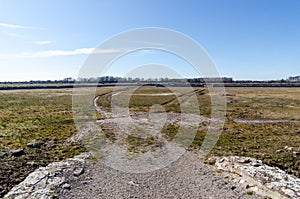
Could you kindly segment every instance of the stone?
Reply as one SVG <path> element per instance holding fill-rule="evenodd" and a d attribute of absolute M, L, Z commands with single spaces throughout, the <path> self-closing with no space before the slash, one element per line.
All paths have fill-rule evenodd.
<path fill-rule="evenodd" d="M 74 177 L 75 176 L 79 176 L 84 173 L 84 168 L 82 168 L 78 167 L 80 168 L 75 168 L 73 172 Z"/>
<path fill-rule="evenodd" d="M 240 186 L 244 189 L 248 189 L 250 187 L 248 183 L 244 183 Z"/>
<path fill-rule="evenodd" d="M 129 184 L 134 186 L 138 186 L 140 185 L 132 181 L 128 181 L 130 182 L 126 182 Z"/>
<path fill-rule="evenodd" d="M 27 144 L 27 147 L 32 148 L 39 148 L 40 147 L 40 143 L 34 140 L 33 140 Z"/>
<path fill-rule="evenodd" d="M 295 157 L 300 156 L 300 151 L 293 151 L 293 155 L 297 156 Z"/>
<path fill-rule="evenodd" d="M 246 164 L 251 162 L 251 159 L 249 158 L 242 158 L 238 160 L 239 163 L 243 163 Z"/>
<path fill-rule="evenodd" d="M 30 161 L 25 164 L 32 166 L 36 166 L 37 164 L 37 163 L 33 161 Z"/>
<path fill-rule="evenodd" d="M 295 198 L 295 195 L 294 191 L 293 191 L 289 189 L 283 188 L 282 191 L 287 195 L 292 198 Z"/>
<path fill-rule="evenodd" d="M 292 151 L 294 149 L 291 147 L 285 146 L 284 149 L 288 151 Z"/>
<path fill-rule="evenodd" d="M 71 189 L 71 185 L 67 183 L 63 184 L 62 188 L 65 189 L 70 190 Z"/>
<path fill-rule="evenodd" d="M 1 152 L 0 153 L 0 158 L 3 158 L 6 154 Z"/>
<path fill-rule="evenodd" d="M 261 164 L 257 162 L 256 162 L 252 164 L 252 166 L 257 167 L 261 166 Z"/>
<path fill-rule="evenodd" d="M 19 148 L 19 149 L 12 150 L 12 154 L 13 156 L 18 157 L 25 154 L 24 149 L 23 148 Z"/>
<path fill-rule="evenodd" d="M 272 196 L 272 198 L 297 198 L 300 193 L 300 179 L 295 177 L 276 167 L 272 167 L 262 163 L 263 161 L 248 157 L 231 156 L 226 157 L 215 157 L 216 159 L 215 167 L 222 170 L 229 175 L 233 176 L 233 181 L 238 183 L 242 188 L 253 191 L 260 195 L 266 194 Z M 285 147 L 285 150 L 291 150 L 298 151 L 293 148 Z"/>
<path fill-rule="evenodd" d="M 33 172 L 28 175 L 24 181 L 19 184 L 15 186 L 3 197 L 4 199 L 17 198 L 48 198 L 51 196 L 50 198 L 57 198 L 57 194 L 53 192 L 57 189 L 55 188 L 61 187 L 65 189 L 70 189 L 71 187 L 66 180 L 65 174 L 67 173 L 72 175 L 72 172 L 76 172 L 77 175 L 83 173 L 83 168 L 78 168 L 78 165 L 85 165 L 87 159 L 88 159 L 92 156 L 88 153 L 83 153 L 73 158 L 69 158 L 60 162 L 54 162 L 49 164 L 45 167 L 41 167 L 37 169 Z"/>
<path fill-rule="evenodd" d="M 277 151 L 276 149 L 276 153 L 282 153 L 284 151 L 282 149 L 278 149 Z"/>
<path fill-rule="evenodd" d="M 208 164 L 211 165 L 215 165 L 216 159 L 214 158 L 209 158 L 207 161 Z"/>

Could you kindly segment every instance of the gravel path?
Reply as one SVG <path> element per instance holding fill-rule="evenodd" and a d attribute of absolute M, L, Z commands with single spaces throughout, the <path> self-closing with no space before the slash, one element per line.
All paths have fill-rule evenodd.
<path fill-rule="evenodd" d="M 100 158 L 99 162 L 88 163 L 83 174 L 77 177 L 73 177 L 67 181 L 71 185 L 71 189 L 61 189 L 59 193 L 59 198 L 96 198 L 165 198 L 187 198 L 191 199 L 196 198 L 257 198 L 257 195 L 248 195 L 245 190 L 241 189 L 238 184 L 235 184 L 227 179 L 221 174 L 216 172 L 212 167 L 203 163 L 203 159 L 198 154 L 193 151 L 186 151 L 180 158 L 167 166 L 161 169 L 146 173 L 132 172 L 126 172 L 114 169 L 106 165 L 107 162 Z M 155 127 L 162 127 L 166 121 L 173 122 L 179 121 L 183 118 L 182 126 L 198 126 L 200 122 L 206 121 L 208 118 L 192 115 L 194 114 L 183 114 L 167 113 L 169 114 L 156 113 L 144 114 L 134 114 L 130 116 L 134 119 L 134 125 L 130 123 L 126 111 L 118 107 L 114 107 L 120 109 L 117 115 L 112 115 L 96 105 L 97 97 L 94 102 L 97 111 L 105 114 L 105 119 L 100 121 L 102 127 L 107 124 L 111 127 L 117 128 L 117 124 L 122 127 L 114 131 L 117 138 L 121 138 L 125 131 L 130 131 L 130 127 L 137 126 L 150 131 L 157 131 Z M 147 166 L 145 162 L 141 165 Z M 108 144 L 108 148 L 113 145 Z"/>
<path fill-rule="evenodd" d="M 71 185 L 71 189 L 62 189 L 59 194 L 60 198 L 96 198 L 94 199 L 101 198 L 258 198 L 256 194 L 248 195 L 246 191 L 226 179 L 225 179 L 223 175 L 213 170 L 211 166 L 205 165 L 199 155 L 191 151 L 187 151 L 182 157 L 168 166 L 168 167 L 148 173 L 141 173 L 137 174 L 129 173 L 125 173 L 111 168 L 104 165 L 102 161 L 90 163 L 86 166 L 85 173 L 76 178 L 70 179 L 69 184 Z"/>

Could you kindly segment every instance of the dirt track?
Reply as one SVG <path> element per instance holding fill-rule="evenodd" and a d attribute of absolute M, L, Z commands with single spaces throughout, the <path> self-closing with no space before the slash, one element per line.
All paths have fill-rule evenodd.
<path fill-rule="evenodd" d="M 107 147 L 102 148 L 102 155 L 99 161 L 95 163 L 91 162 L 86 166 L 85 173 L 77 178 L 71 178 L 69 184 L 73 187 L 69 190 L 62 189 L 59 195 L 63 198 L 162 198 L 258 198 L 255 194 L 249 195 L 242 189 L 228 180 L 221 174 L 214 171 L 213 167 L 206 165 L 200 155 L 192 151 L 187 151 L 180 155 L 173 163 L 167 164 L 158 164 L 156 169 L 148 165 L 153 163 L 145 161 L 137 162 L 144 165 L 135 165 L 136 169 L 127 166 L 136 161 L 126 159 L 119 162 L 119 156 L 113 156 L 122 152 L 127 153 L 126 145 L 122 146 L 123 142 L 117 142 L 112 143 L 108 141 Z M 147 113 L 131 113 L 130 117 L 134 118 L 134 125 L 139 126 L 150 131 L 155 134 L 160 129 L 155 129 L 155 127 L 160 127 L 167 120 L 173 120 L 168 122 L 174 123 L 181 119 L 182 114 L 169 113 L 165 115 L 162 113 L 151 113 L 150 120 Z M 122 135 L 126 134 L 126 129 L 132 126 L 126 119 L 129 115 L 123 114 L 116 115 L 106 112 L 106 118 L 98 121 L 98 125 L 105 126 L 116 130 L 117 126 L 114 122 L 122 125 L 122 129 L 118 129 L 116 135 L 117 139 L 122 139 Z M 185 114 L 186 123 L 181 123 L 184 125 L 197 126 L 199 122 L 209 120 L 202 116 L 189 115 Z M 160 159 L 154 153 L 146 152 L 149 156 L 142 154 L 136 154 L 133 158 L 139 159 L 148 158 Z M 188 93 L 179 97 L 189 98 L 194 93 Z M 105 110 L 95 104 L 97 111 L 105 112 Z M 127 158 L 131 159 L 130 156 L 121 156 Z M 160 136 L 161 142 L 165 141 Z M 173 99 L 167 103 L 173 103 Z M 98 101 L 96 96 L 94 102 Z M 111 94 L 106 93 L 100 96 Z M 154 127 L 150 123 L 155 123 Z M 122 93 L 119 91 L 114 94 Z M 146 171 L 149 166 L 149 172 Z M 201 92 L 200 90 L 195 92 Z M 111 168 L 114 167 L 119 169 Z"/>
<path fill-rule="evenodd" d="M 177 161 L 165 168 L 153 172 L 136 174 L 123 172 L 108 167 L 101 161 L 94 164 L 87 165 L 85 173 L 77 178 L 73 178 L 69 183 L 72 188 L 69 190 L 63 189 L 59 195 L 63 198 L 93 198 L 97 199 L 104 198 L 186 198 L 217 198 L 258 198 L 256 194 L 249 195 L 236 184 L 234 184 L 227 179 L 225 179 L 223 175 L 212 170 L 212 167 L 205 165 L 199 155 L 193 152 L 188 151 Z"/>

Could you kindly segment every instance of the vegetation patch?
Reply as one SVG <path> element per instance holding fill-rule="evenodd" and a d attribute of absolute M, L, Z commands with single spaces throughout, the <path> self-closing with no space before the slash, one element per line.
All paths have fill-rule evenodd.
<path fill-rule="evenodd" d="M 111 141 L 111 142 L 115 142 L 117 139 L 115 133 L 114 134 L 113 130 L 109 129 L 103 129 L 103 132 L 107 139 Z"/>
<path fill-rule="evenodd" d="M 57 161 L 74 156 L 86 150 L 81 144 L 65 145 L 64 141 L 76 131 L 71 110 L 72 104 L 72 89 L 61 89 L 59 90 L 41 90 L 19 91 L 12 91 L 0 92 L 0 155 L 1 159 L 0 172 L 0 197 L 3 197 L 6 192 L 16 184 L 22 181 L 30 173 L 35 169 L 41 166 L 46 166 L 49 162 Z M 26 145 L 34 140 L 37 144 L 36 147 L 30 147 Z M 16 153 L 16 150 L 23 152 Z"/>
<path fill-rule="evenodd" d="M 160 147 L 160 143 L 157 137 L 153 135 L 148 136 L 144 138 L 145 137 L 140 137 L 133 135 L 128 135 L 126 138 L 126 142 L 128 145 L 128 152 L 139 153 L 139 152 L 144 153 L 148 151 L 153 151 L 158 147 Z"/>
<path fill-rule="evenodd" d="M 262 160 L 265 163 L 271 166 L 275 166 L 286 171 L 290 174 L 294 174 L 295 176 L 300 177 L 300 167 L 299 154 L 294 151 L 299 151 L 300 141 L 300 123 L 274 123 L 250 124 L 230 122 L 226 122 L 224 129 L 216 145 L 209 155 L 215 156 L 231 156 L 233 155 L 251 157 Z M 200 148 L 207 131 L 199 130 L 192 144 L 192 147 Z"/>
<path fill-rule="evenodd" d="M 164 137 L 169 141 L 170 141 L 175 137 L 178 132 L 180 126 L 177 124 L 169 124 L 165 125 L 161 131 L 161 132 L 163 136 Z"/>
<path fill-rule="evenodd" d="M 300 120 L 300 88 L 226 88 L 227 96 L 226 95 L 227 103 L 227 117 L 230 119 L 240 118 L 265 119 L 281 119 L 296 120 Z"/>

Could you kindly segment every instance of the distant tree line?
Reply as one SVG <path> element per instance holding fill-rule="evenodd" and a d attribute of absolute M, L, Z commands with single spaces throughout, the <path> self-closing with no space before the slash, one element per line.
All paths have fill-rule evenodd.
<path fill-rule="evenodd" d="M 2 82 L 2 84 L 16 84 L 14 83 L 23 84 L 72 84 L 77 82 L 80 83 L 101 83 L 99 84 L 111 83 L 156 83 L 160 82 L 165 83 L 186 83 L 195 84 L 216 83 L 221 83 L 219 82 L 228 83 L 235 83 L 239 84 L 252 83 L 283 83 L 296 82 L 300 82 L 300 76 L 289 77 L 288 79 L 262 81 L 244 80 L 234 80 L 230 77 L 219 77 L 197 78 L 167 78 L 169 77 L 161 78 L 141 78 L 123 77 L 105 76 L 100 77 L 82 78 L 76 80 L 70 77 L 59 80 L 33 80 L 29 81 L 7 82 Z"/>

